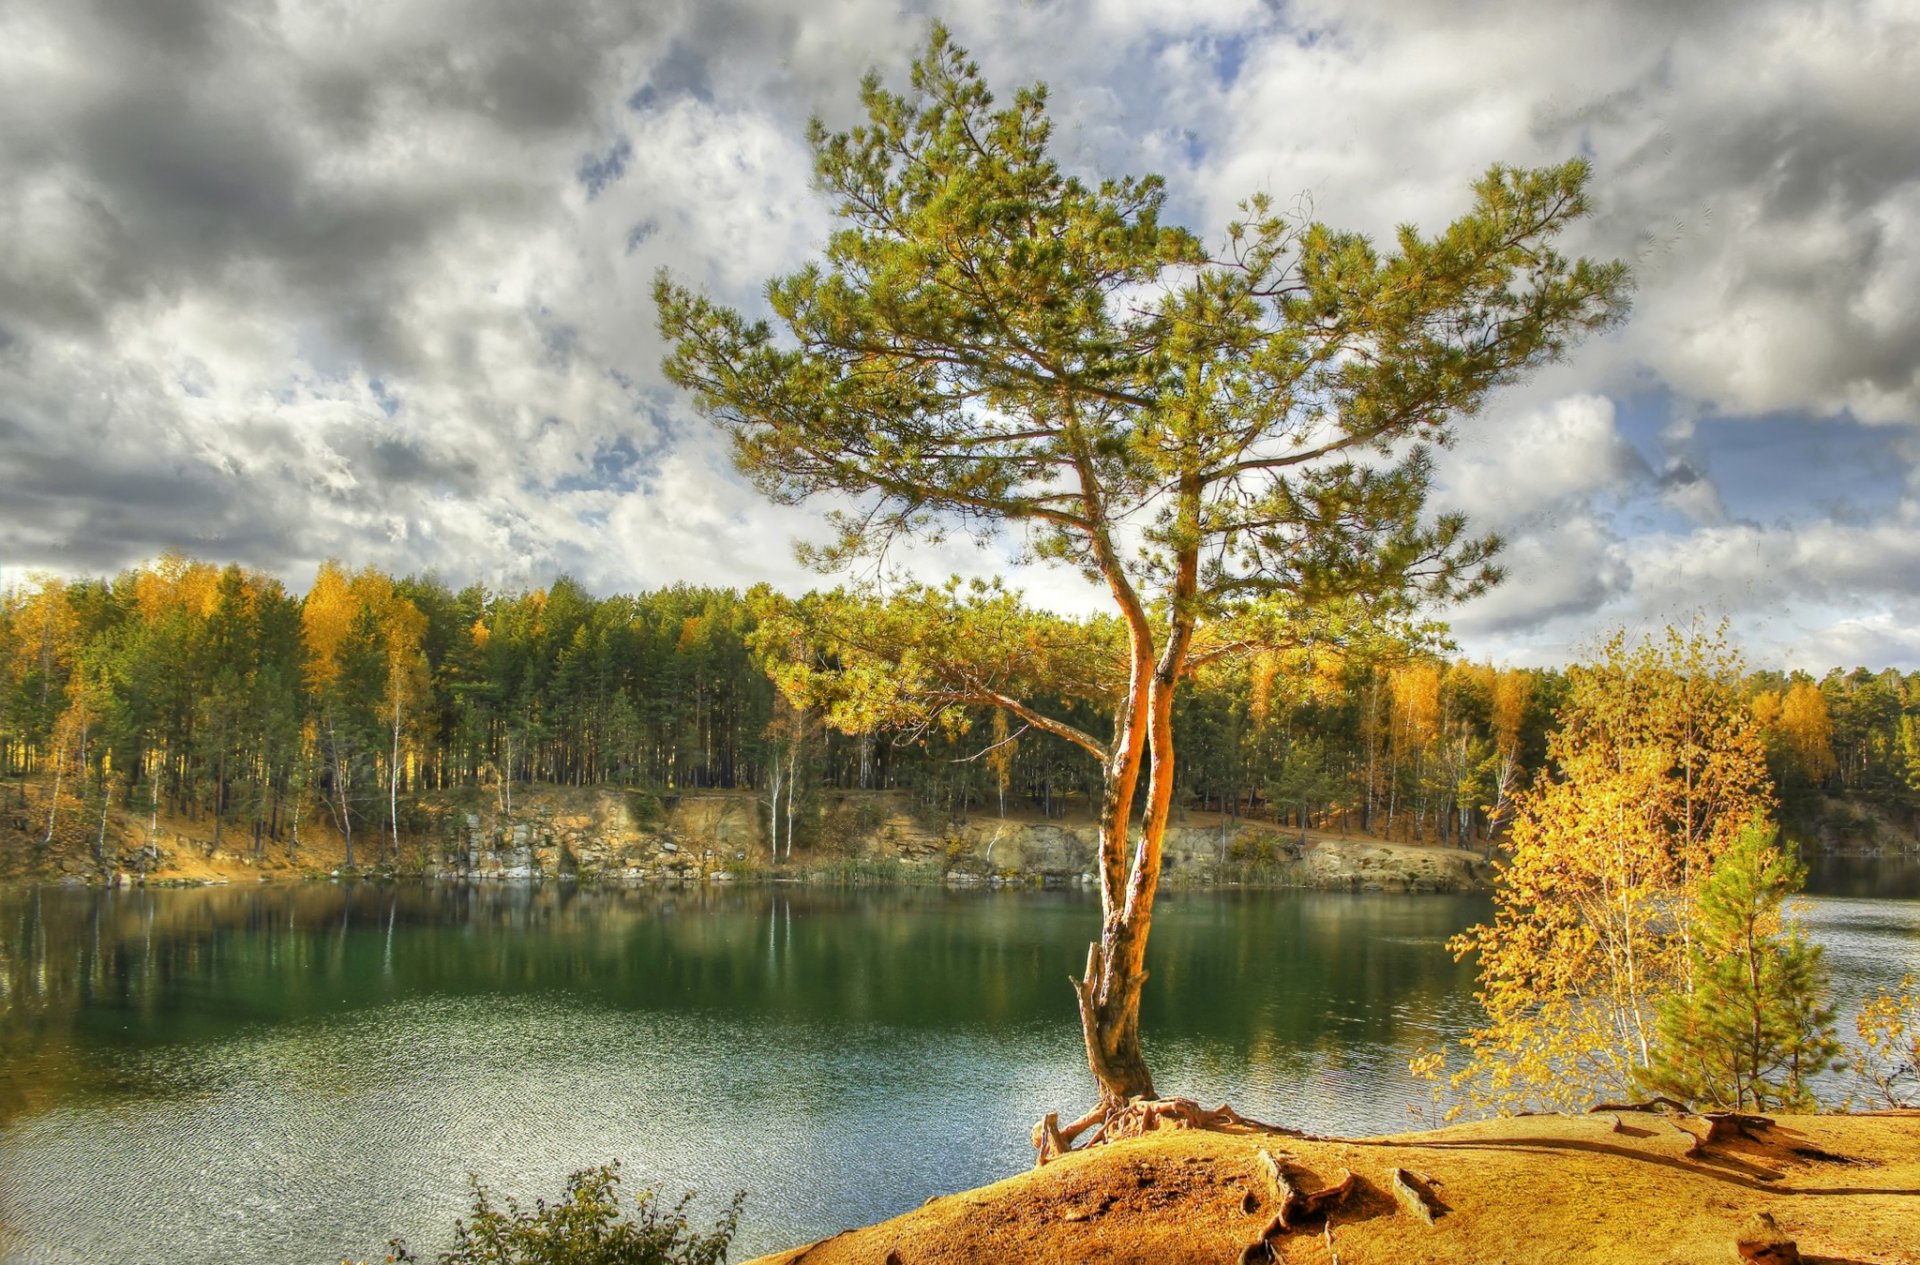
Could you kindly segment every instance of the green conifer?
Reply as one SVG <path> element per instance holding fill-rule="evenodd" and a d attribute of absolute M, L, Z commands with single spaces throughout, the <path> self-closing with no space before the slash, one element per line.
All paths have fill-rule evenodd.
<path fill-rule="evenodd" d="M 1819 946 L 1810 944 L 1783 910 L 1785 900 L 1800 890 L 1806 874 L 1789 845 L 1778 841 L 1771 827 L 1756 820 L 1716 862 L 1700 898 L 1691 932 L 1692 987 L 1669 998 L 1662 1008 L 1657 1051 L 1645 1078 L 1652 1089 L 1697 1103 L 1742 1110 L 1803 1109 L 1814 1105 L 1808 1079 L 1832 1064 L 1840 1049 L 1832 1028 L 1833 1010 L 1822 1004 L 1827 982 Z"/>

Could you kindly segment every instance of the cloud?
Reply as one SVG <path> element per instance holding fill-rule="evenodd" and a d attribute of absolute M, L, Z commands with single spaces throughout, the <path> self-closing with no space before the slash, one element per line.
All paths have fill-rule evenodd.
<path fill-rule="evenodd" d="M 1844 616 L 1784 643 L 1779 656 L 1781 666 L 1822 674 L 1831 668 L 1920 663 L 1920 603 L 1905 603 L 1899 613 L 1885 611 L 1863 616 Z"/>
<path fill-rule="evenodd" d="M 1287 24 L 1312 38 L 1260 40 L 1232 92 L 1211 172 L 1216 208 L 1260 186 L 1284 197 L 1308 191 L 1320 213 L 1382 233 L 1403 220 L 1434 228 L 1463 206 L 1469 178 L 1494 161 L 1537 163 L 1590 155 L 1599 214 L 1582 244 L 1631 261 L 1641 282 L 1637 316 L 1619 336 L 1621 370 L 1648 372 L 1715 411 L 1755 413 L 1791 409 L 1910 421 L 1920 418 L 1920 311 L 1907 301 L 1920 261 L 1920 100 L 1896 87 L 1920 74 L 1920 19 L 1895 4 L 1621 5 L 1522 4 L 1408 4 L 1385 11 L 1329 2 L 1288 7 Z"/>
<path fill-rule="evenodd" d="M 1627 592 L 1634 576 L 1627 549 L 1598 517 L 1584 511 L 1568 514 L 1514 539 L 1501 559 L 1510 577 L 1486 595 L 1466 603 L 1451 614 L 1451 621 L 1460 636 L 1468 641 L 1525 641 L 1525 634 L 1548 628 L 1587 627 L 1595 614 Z"/>
<path fill-rule="evenodd" d="M 603 590 L 683 581 L 804 585 L 788 544 L 819 529 L 816 512 L 767 506 L 729 467 L 721 441 L 662 380 L 648 286 L 660 267 L 733 303 L 758 305 L 765 279 L 814 255 L 831 224 L 810 179 L 804 120 L 855 121 L 859 75 L 876 65 L 896 84 L 926 19 L 893 3 L 438 0 L 18 0 L 0 9 L 0 558 L 70 571 L 113 569 L 172 546 L 274 569 L 299 585 L 324 555 L 504 584 L 537 582 L 564 568 Z M 1223 0 L 1177 9 L 1122 0 L 936 2 L 1002 94 L 1047 79 L 1059 153 L 1078 173 L 1165 172 L 1172 216 L 1216 237 L 1239 199 L 1261 189 L 1337 224 L 1385 235 L 1404 220 L 1435 229 L 1466 206 L 1470 181 L 1490 163 L 1592 158 L 1596 214 L 1571 247 L 1632 260 L 1640 283 L 1632 321 L 1489 405 L 1441 462 L 1436 500 L 1509 537 L 1510 582 L 1456 618 L 1468 648 L 1552 657 L 1608 621 L 1649 620 L 1681 603 L 1724 602 L 1767 647 L 1879 648 L 1920 663 L 1920 650 L 1894 634 L 1913 597 L 1920 441 L 1920 97 L 1920 19 L 1896 0 L 1614 5 L 1413 0 L 1387 11 L 1340 0 Z M 925 570 L 1004 571 L 1017 541 L 984 552 L 963 541 L 904 555 Z M 1072 576 L 1032 573 L 1035 595 L 1075 610 L 1092 600 Z"/>
<path fill-rule="evenodd" d="M 1652 475 L 1647 462 L 1617 430 L 1614 403 L 1604 396 L 1585 394 L 1562 398 L 1535 410 L 1476 421 L 1441 459 L 1435 507 L 1467 512 L 1478 527 L 1510 532 L 1574 501 L 1585 506 L 1600 494 L 1622 490 L 1633 481 Z"/>

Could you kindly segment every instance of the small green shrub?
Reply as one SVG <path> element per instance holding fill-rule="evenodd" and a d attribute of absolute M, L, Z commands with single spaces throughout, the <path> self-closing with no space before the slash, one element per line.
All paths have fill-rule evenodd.
<path fill-rule="evenodd" d="M 664 807 L 658 795 L 644 788 L 628 788 L 625 797 L 626 808 L 631 823 L 636 829 L 647 830 L 657 828 L 664 815 Z"/>
<path fill-rule="evenodd" d="M 510 1196 L 501 1209 L 477 1177 L 470 1177 L 474 1206 L 469 1220 L 456 1222 L 453 1247 L 432 1259 L 439 1265 L 724 1265 L 746 1194 L 738 1193 L 709 1232 L 693 1229 L 686 1215 L 691 1193 L 670 1208 L 657 1206 L 655 1191 L 643 1191 L 633 1200 L 632 1216 L 622 1216 L 617 1161 L 571 1173 L 563 1199 L 551 1205 L 540 1199 L 532 1210 L 523 1209 Z M 394 1239 L 389 1262 L 420 1262 L 401 1239 Z"/>

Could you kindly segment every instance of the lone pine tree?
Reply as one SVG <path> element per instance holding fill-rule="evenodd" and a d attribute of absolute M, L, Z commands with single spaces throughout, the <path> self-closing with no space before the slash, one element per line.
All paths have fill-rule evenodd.
<path fill-rule="evenodd" d="M 1345 602 L 1380 620 L 1491 584 L 1496 541 L 1470 535 L 1461 516 L 1424 514 L 1431 454 L 1488 394 L 1624 311 L 1625 267 L 1562 257 L 1550 243 L 1588 208 L 1583 162 L 1534 171 L 1494 167 L 1474 185 L 1472 209 L 1434 237 L 1406 226 L 1384 252 L 1363 236 L 1279 213 L 1265 196 L 1250 198 L 1216 250 L 1160 218 L 1166 193 L 1158 176 L 1083 181 L 1051 157 L 1045 88 L 1028 87 L 999 109 L 973 62 L 936 25 L 901 94 L 870 73 L 860 89 L 867 122 L 841 133 L 811 124 L 816 179 L 839 221 L 820 259 L 767 285 L 772 320 L 756 320 L 660 275 L 654 291 L 672 377 L 732 439 L 738 465 L 777 502 L 838 497 L 837 542 L 813 555 L 827 568 L 878 554 L 898 538 L 1015 526 L 1031 555 L 1075 567 L 1108 594 L 1122 644 L 1111 664 L 1112 730 L 1098 735 L 1049 716 L 1046 698 L 999 691 L 976 660 L 940 683 L 1081 746 L 1102 763 L 1098 875 L 1102 924 L 1075 989 L 1100 1104 L 1076 1129 L 1155 1089 L 1139 1043 L 1138 1009 L 1166 824 L 1174 795 L 1173 700 L 1196 661 L 1293 635 L 1292 621 L 1326 603 Z M 1130 821 L 1143 783 L 1142 820 L 1130 843 Z"/>

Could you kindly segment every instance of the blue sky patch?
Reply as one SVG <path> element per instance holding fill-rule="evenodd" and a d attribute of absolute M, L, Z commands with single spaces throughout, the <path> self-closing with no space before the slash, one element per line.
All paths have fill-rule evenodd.
<path fill-rule="evenodd" d="M 624 175 L 633 152 L 631 140 L 622 135 L 604 154 L 587 156 L 581 160 L 576 172 L 576 177 L 585 189 L 589 200 L 597 197 Z"/>

